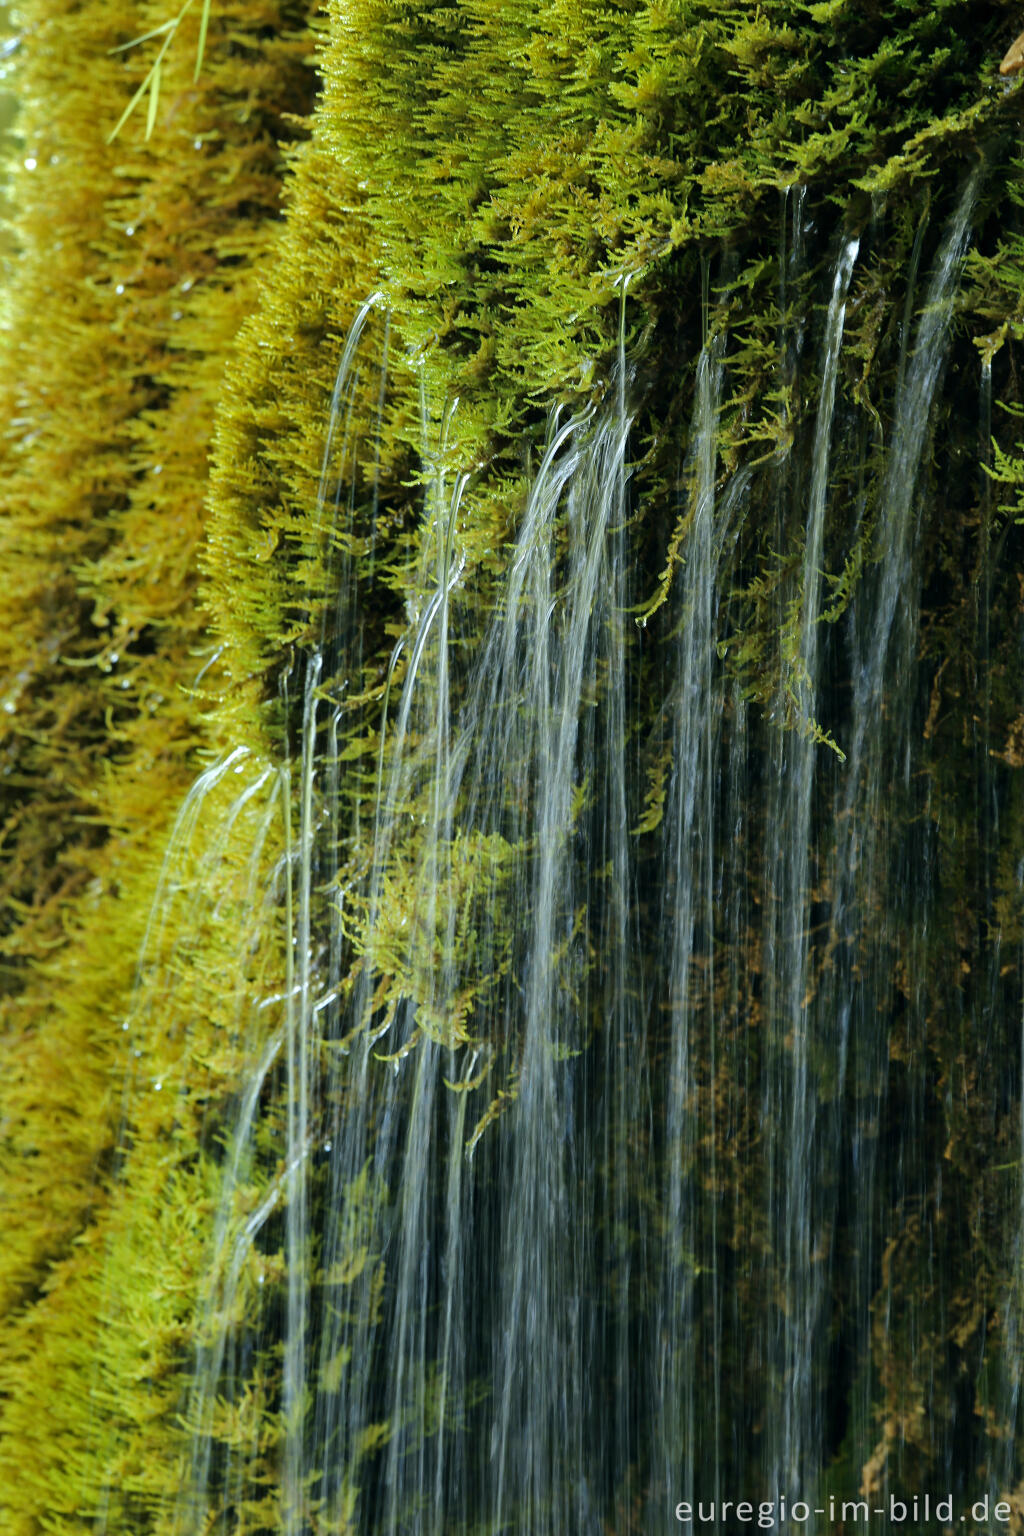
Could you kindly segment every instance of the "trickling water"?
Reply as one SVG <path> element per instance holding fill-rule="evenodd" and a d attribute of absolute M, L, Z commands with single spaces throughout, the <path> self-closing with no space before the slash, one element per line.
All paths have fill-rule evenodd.
<path fill-rule="evenodd" d="M 919 1050 L 927 1032 L 923 992 L 934 870 L 906 868 L 909 849 L 901 845 L 886 805 L 910 793 L 912 698 L 918 602 L 914 576 L 916 490 L 919 484 L 935 398 L 947 350 L 952 307 L 977 191 L 976 175 L 967 182 L 939 249 L 912 344 L 908 295 L 893 420 L 880 493 L 877 579 L 864 583 L 852 613 L 853 682 L 849 758 L 835 801 L 836 835 L 831 858 L 832 921 L 836 961 L 821 990 L 821 1013 L 842 1085 L 852 1059 L 854 1113 L 849 1128 L 839 1130 L 856 1157 L 856 1185 L 867 1213 L 880 1175 L 881 1131 L 891 1087 L 893 1042 L 878 1025 L 887 1005 L 901 947 L 911 984 L 898 1030 Z M 910 1091 L 893 1178 L 898 1208 L 913 1211 L 927 1203 L 920 1153 L 925 1141 L 922 1103 L 918 1084 Z M 860 1217 L 853 1238 L 854 1289 L 860 1314 L 860 1347 L 867 1354 L 880 1303 L 877 1292 L 878 1243 L 898 1244 L 898 1233 L 877 1233 Z M 889 1441 L 883 1438 L 863 1475 L 865 1491 L 876 1493 L 885 1475 Z M 861 1411 L 864 1436 L 874 1432 L 865 1400 Z M 919 230 L 911 276 L 915 279 L 922 234 Z M 931 858 L 926 844 L 919 857 Z"/>
<path fill-rule="evenodd" d="M 379 702 L 379 732 L 360 794 L 346 793 L 351 681 L 361 675 L 379 505 L 379 451 L 355 439 L 359 380 L 378 378 L 378 427 L 388 387 L 389 326 L 374 295 L 352 323 L 333 392 L 312 548 L 329 588 L 316 642 L 282 694 L 296 742 L 278 771 L 255 767 L 243 796 L 261 805 L 254 872 L 279 825 L 280 861 L 258 906 L 286 917 L 277 991 L 250 994 L 237 1032 L 252 1060 L 225 1141 L 199 1347 L 184 1416 L 194 1438 L 174 1529 L 240 1531 L 253 1511 L 287 1536 L 355 1530 L 401 1536 L 673 1530 L 676 1503 L 715 1505 L 703 1529 L 733 1532 L 723 1499 L 824 1501 L 835 1468 L 879 1496 L 915 1430 L 890 1378 L 876 1343 L 894 1329 L 892 1266 L 941 1205 L 942 1159 L 925 1137 L 926 1073 L 907 1070 L 903 1127 L 894 1124 L 892 1052 L 926 1052 L 939 814 L 915 784 L 921 737 L 917 513 L 977 186 L 971 180 L 939 242 L 919 315 L 911 273 L 885 444 L 860 464 L 859 511 L 840 506 L 848 460 L 865 442 L 854 412 L 846 334 L 871 235 L 844 235 L 824 280 L 810 270 L 803 189 L 786 195 L 779 272 L 779 366 L 789 400 L 813 376 L 808 427 L 791 411 L 769 465 L 734 461 L 720 447 L 731 403 L 729 305 L 707 300 L 678 494 L 677 561 L 659 627 L 632 623 L 642 581 L 629 549 L 641 516 L 630 468 L 642 392 L 621 331 L 608 399 L 574 415 L 556 410 L 484 624 L 468 596 L 476 576 L 464 537 L 473 481 L 455 468 L 458 401 L 436 418 L 420 372 L 424 489 L 417 568 Z M 765 726 L 726 666 L 758 487 L 774 519 L 762 547 L 795 550 L 776 588 L 781 654 Z M 872 557 L 842 626 L 831 626 L 825 571 L 863 543 L 865 516 L 874 515 Z M 977 822 L 995 844 L 1000 794 L 979 746 Z M 356 465 L 374 462 L 370 532 L 354 533 Z M 987 522 L 976 586 L 983 666 L 992 582 Z M 986 940 L 988 1008 L 1004 985 L 1000 943 Z M 195 787 L 184 820 L 237 761 L 229 758 Z M 1019 1372 L 999 1386 L 1003 1418 L 1018 1415 Z M 1004 1337 L 1019 1336 L 1019 1300 L 1007 1285 Z M 787 313 L 817 281 L 818 315 Z M 245 807 L 227 808 L 222 848 Z"/>
<path fill-rule="evenodd" d="M 975 174 L 967 183 L 945 239 L 928 291 L 910 365 L 900 381 L 896 402 L 893 435 L 881 497 L 880 547 L 883 552 L 879 589 L 872 608 L 865 655 L 855 681 L 853 758 L 854 776 L 861 757 L 870 720 L 876 715 L 887 673 L 898 600 L 904 599 L 903 625 L 911 630 L 916 603 L 909 589 L 909 561 L 912 547 L 914 494 L 931 417 L 931 408 L 944 358 L 959 270 L 968 242 L 979 177 Z M 913 645 L 909 636 L 903 641 L 903 653 L 895 658 L 898 679 L 902 677 Z"/>
<path fill-rule="evenodd" d="M 819 695 L 819 648 L 821 572 L 837 380 L 848 292 L 860 243 L 855 237 L 844 243 L 836 268 L 826 323 L 796 626 L 795 700 L 796 726 L 786 739 L 772 845 L 776 899 L 772 912 L 774 971 L 769 993 L 782 1037 L 779 1048 L 780 1076 L 772 1095 L 772 1115 L 783 1134 L 776 1162 L 782 1183 L 773 1200 L 780 1224 L 775 1246 L 782 1257 L 786 1289 L 779 1372 L 784 1389 L 776 1422 L 776 1444 L 771 1454 L 769 1485 L 802 1489 L 807 1500 L 816 1501 L 823 1432 L 820 1374 L 815 1372 L 827 1289 L 827 1268 L 819 1251 L 826 1236 L 828 1215 L 808 1171 L 815 1168 L 820 1158 L 818 1121 L 820 1100 L 809 1034 L 815 1023 L 810 1001 L 815 988 L 810 966 L 812 851 L 811 803 L 816 759 L 815 724 Z"/>
<path fill-rule="evenodd" d="M 691 1060 L 693 994 L 700 996 L 703 1009 L 712 994 L 709 975 L 699 993 L 692 972 L 701 962 L 711 967 L 712 955 L 694 953 L 709 944 L 713 923 L 708 907 L 711 897 L 710 862 L 714 838 L 714 756 L 721 704 L 712 691 L 718 565 L 724 544 L 724 518 L 716 525 L 715 510 L 717 429 L 722 378 L 721 341 L 703 350 L 698 366 L 695 412 L 691 429 L 690 518 L 681 601 L 677 696 L 673 702 L 672 779 L 668 801 L 669 857 L 664 923 L 670 968 L 669 991 L 672 1020 L 665 1113 L 666 1255 L 655 1338 L 661 1343 L 656 1356 L 659 1445 L 665 1486 L 679 1486 L 679 1497 L 693 1499 L 692 1479 L 698 1464 L 698 1419 L 691 1354 L 695 1344 L 694 1286 L 697 1273 L 698 1231 L 692 1193 L 700 1151 L 697 1124 L 700 1100 Z M 711 1467 L 718 1467 L 717 1445 L 700 1448 Z"/>

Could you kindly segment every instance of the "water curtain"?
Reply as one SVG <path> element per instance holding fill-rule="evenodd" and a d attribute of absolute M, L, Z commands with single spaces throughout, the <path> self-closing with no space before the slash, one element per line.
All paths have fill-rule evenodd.
<path fill-rule="evenodd" d="M 914 796 L 920 713 L 911 696 L 920 647 L 919 522 L 955 297 L 980 183 L 971 174 L 937 237 L 928 278 L 907 297 L 907 333 L 884 441 L 854 465 L 854 480 L 877 482 L 873 526 L 851 525 L 868 569 L 840 623 L 830 624 L 823 569 L 837 458 L 858 446 L 838 386 L 863 237 L 840 230 L 820 312 L 783 343 L 794 370 L 816 348 L 817 399 L 807 443 L 761 467 L 720 462 L 721 420 L 732 342 L 720 302 L 695 366 L 692 411 L 678 483 L 678 549 L 654 676 L 661 703 L 652 722 L 638 702 L 653 686 L 629 533 L 644 517 L 631 466 L 642 371 L 625 346 L 627 292 L 607 399 L 577 414 L 554 410 L 484 629 L 469 621 L 458 517 L 472 474 L 448 468 L 457 401 L 433 425 L 423 396 L 422 556 L 404 628 L 393 643 L 368 786 L 355 824 L 345 825 L 342 679 L 358 671 L 361 592 L 343 505 L 354 371 L 369 366 L 386 386 L 388 323 L 374 363 L 363 357 L 375 294 L 354 320 L 336 380 L 321 477 L 319 535 L 334 596 L 297 680 L 281 684 L 298 729 L 291 765 L 253 772 L 227 819 L 257 796 L 286 823 L 273 912 L 287 920 L 284 993 L 258 1003 L 250 1067 L 227 1136 L 207 1298 L 185 1416 L 193 1446 L 174 1529 L 234 1529 L 235 1510 L 260 1506 L 249 1478 L 260 1434 L 247 1373 L 278 1339 L 279 1529 L 402 1532 L 667 1529 L 676 1503 L 718 1508 L 709 1528 L 732 1530 L 724 1500 L 738 1486 L 816 1503 L 841 1493 L 880 1498 L 870 1470 L 890 1454 L 876 1416 L 887 1287 L 902 1236 L 883 1222 L 927 1136 L 920 1106 L 892 1125 L 892 968 L 905 968 L 900 1030 L 927 1035 L 926 978 L 913 972 L 938 891 L 892 801 Z M 763 725 L 727 666 L 744 529 L 765 480 L 803 550 L 778 601 L 787 657 Z M 992 1413 L 1015 1415 L 1019 1365 L 1007 1350 L 992 1377 Z M 243 1301 L 243 1271 L 278 1266 L 271 1310 Z M 252 1412 L 251 1442 L 224 1452 L 223 1414 Z M 805 233 L 798 202 L 782 268 L 799 277 Z M 1014 1337 L 1017 1313 L 1008 1268 L 1000 1333 Z M 183 814 L 234 765 L 231 758 L 205 776 Z M 263 1158 L 262 1200 L 243 1197 Z M 915 907 L 909 934 L 893 907 Z M 993 1497 L 1008 1469 L 990 1464 Z"/>

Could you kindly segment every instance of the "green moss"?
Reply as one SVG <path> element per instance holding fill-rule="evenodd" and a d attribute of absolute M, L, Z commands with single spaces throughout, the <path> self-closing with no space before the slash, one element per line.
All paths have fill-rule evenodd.
<path fill-rule="evenodd" d="M 109 51 L 165 17 L 158 5 L 23 6 L 17 62 L 17 162 L 12 173 L 13 240 L 20 251 L 8 279 L 0 408 L 7 605 L 0 649 L 4 718 L 0 883 L 4 909 L 2 1161 L 9 1238 L 0 1261 L 0 1295 L 10 1323 L 2 1339 L 2 1520 L 12 1532 L 92 1528 L 117 1467 L 123 1469 L 125 1495 L 147 1511 L 175 1477 L 160 1440 L 176 1408 L 200 1261 L 182 1234 L 196 1234 L 191 1143 L 167 1164 L 166 1124 L 140 1121 L 135 1133 L 149 1148 L 126 1181 L 116 1145 L 124 1130 L 126 1033 L 137 959 L 174 809 L 219 735 L 199 715 L 192 683 L 214 647 L 196 603 L 196 547 L 203 535 L 207 453 L 226 355 L 253 300 L 256 267 L 266 260 L 280 197 L 282 113 L 307 106 L 311 88 L 302 8 L 218 6 L 202 77 L 194 82 L 187 48 L 168 56 L 153 139 L 143 144 L 144 121 L 128 125 L 113 145 L 107 137 L 136 82 L 134 59 Z M 117 1208 L 150 1213 L 131 1241 L 146 1261 L 127 1273 L 111 1267 Z M 210 1071 L 222 1093 L 238 1060 Z M 157 1263 L 163 1283 L 146 1280 Z"/>
<path fill-rule="evenodd" d="M 987 174 L 952 345 L 951 379 L 923 482 L 922 623 L 919 784 L 896 800 L 900 826 L 933 828 L 941 866 L 924 954 L 871 926 L 888 887 L 868 893 L 864 954 L 891 969 L 893 1016 L 924 986 L 925 1039 L 892 1042 L 886 1123 L 865 1139 L 897 1140 L 902 1084 L 918 1051 L 930 1063 L 920 1197 L 883 1189 L 870 1233 L 885 1256 L 875 1305 L 875 1363 L 857 1363 L 878 1432 L 868 1482 L 889 1455 L 926 1487 L 942 1437 L 928 1383 L 951 1355 L 966 1374 L 1000 1305 L 997 1253 L 1012 1222 L 1010 1189 L 984 1183 L 1012 1155 L 1011 1116 L 970 1064 L 969 1021 L 982 1006 L 981 968 L 1022 941 L 1022 906 L 1013 839 L 1020 827 L 1019 593 L 1003 563 L 1024 505 L 1017 348 L 1024 333 L 1024 247 L 1016 192 L 1019 90 L 996 76 L 1015 12 L 999 3 L 553 3 L 335 1 L 315 23 L 300 3 L 214 4 L 197 79 L 198 8 L 165 56 L 152 124 L 138 113 L 109 141 L 160 43 L 112 52 L 169 18 L 158 2 L 25 3 L 14 241 L 0 387 L 9 612 L 0 639 L 4 835 L 3 1172 L 0 1507 L 10 1530 L 170 1531 L 194 1433 L 212 1443 L 213 1485 L 241 1531 L 280 1530 L 285 1071 L 269 1069 L 253 1151 L 226 1210 L 216 1203 L 229 1123 L 251 1065 L 285 1026 L 271 1009 L 250 1024 L 249 1002 L 282 990 L 288 942 L 257 899 L 294 835 L 269 800 L 298 733 L 295 677 L 315 644 L 327 658 L 317 697 L 337 718 L 338 824 L 315 921 L 343 913 L 344 999 L 366 999 L 352 1030 L 375 1029 L 415 1004 L 419 1044 L 458 1050 L 461 1141 L 481 1149 L 518 1093 L 521 1044 L 494 1021 L 513 968 L 508 889 L 536 845 L 487 832 L 428 841 L 424 773 L 410 768 L 377 912 L 364 889 L 379 779 L 396 767 L 395 711 L 410 659 L 394 650 L 437 562 L 462 572 L 450 598 L 459 664 L 490 623 L 552 409 L 610 402 L 621 339 L 631 361 L 630 618 L 622 648 L 640 702 L 629 729 L 642 783 L 629 817 L 643 880 L 656 881 L 673 752 L 664 714 L 692 514 L 684 463 L 697 353 L 709 335 L 721 336 L 726 368 L 717 464 L 747 487 L 722 594 L 721 662 L 732 689 L 724 732 L 762 766 L 778 751 L 777 726 L 799 725 L 802 516 L 833 235 L 856 227 L 864 250 L 850 294 L 823 574 L 830 652 L 877 560 L 882 456 L 924 271 L 966 170 L 983 156 Z M 707 1277 L 729 1270 L 741 1312 L 784 1279 L 757 1196 L 764 1135 L 748 1084 L 771 1060 L 762 915 L 751 912 L 718 976 L 702 972 L 694 1092 L 730 1129 L 703 1128 L 686 1173 L 721 1223 L 719 1251 L 685 1250 L 699 1317 L 715 1304 Z M 373 1230 L 392 1195 L 365 1170 L 347 1188 L 336 1253 L 311 1258 L 312 1285 L 351 1309 L 363 1284 L 376 1319 L 391 1275 Z M 605 1029 L 600 959 L 611 875 L 600 869 L 566 939 L 580 1021 L 562 1056 L 587 1058 Z M 160 882 L 174 812 L 198 769 L 240 746 L 251 803 L 213 784 L 192 845 L 179 837 Z M 188 1397 L 195 1308 L 208 1308 L 203 1348 L 230 1337 L 243 1360 L 214 1404 Z M 986 771 L 1009 823 L 990 871 L 957 794 Z M 359 1486 L 397 1429 L 377 1419 L 363 1431 L 329 1528 L 360 1529 Z M 974 412 L 979 348 L 997 385 L 988 491 L 983 489 Z M 825 689 L 817 743 L 844 748 L 848 680 Z M 768 844 L 762 810 L 751 808 L 738 851 L 766 891 Z M 373 303 L 331 419 L 344 338 L 371 294 Z M 410 1386 L 409 1415 L 439 1432 L 436 1382 Z M 222 1255 L 268 1206 L 230 1285 Z M 864 1054 L 852 1099 L 869 1102 L 882 1068 Z M 335 1391 L 350 1363 L 341 1353 L 318 1362 L 321 1388 Z M 309 1047 L 326 1065 L 351 1042 L 327 1028 Z M 310 1108 L 313 1138 L 340 1108 L 328 1095 Z M 436 863 L 448 872 L 432 911 L 420 899 Z M 574 824 L 603 814 L 581 782 Z M 974 710 L 982 631 L 988 715 Z M 449 529 L 440 491 L 467 480 Z M 658 1071 L 669 1053 L 660 1016 L 650 1034 Z M 815 988 L 845 960 L 823 945 Z M 471 982 L 438 988 L 456 954 Z M 154 897 L 162 914 L 135 975 Z M 610 1248 L 640 1242 L 623 1217 Z M 311 111 L 313 47 L 322 86 Z M 986 1104 L 984 1131 L 963 1106 Z"/>

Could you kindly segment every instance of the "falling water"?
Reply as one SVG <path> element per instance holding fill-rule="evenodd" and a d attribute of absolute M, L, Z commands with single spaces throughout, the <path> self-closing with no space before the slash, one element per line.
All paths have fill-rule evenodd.
<path fill-rule="evenodd" d="M 795 726 L 786 739 L 772 837 L 776 898 L 772 905 L 770 946 L 775 958 L 769 983 L 769 1009 L 781 1032 L 777 1081 L 771 1089 L 771 1121 L 785 1130 L 775 1161 L 782 1182 L 774 1203 L 780 1220 L 776 1248 L 782 1256 L 787 1293 L 778 1366 L 784 1391 L 777 1422 L 777 1444 L 772 1454 L 770 1486 L 802 1489 L 807 1500 L 816 1501 L 823 1429 L 819 1381 L 813 1367 L 819 1353 L 827 1270 L 818 1252 L 827 1219 L 818 1190 L 806 1172 L 818 1162 L 820 1092 L 813 1080 L 814 1067 L 809 1036 L 814 1014 L 808 1004 L 814 988 L 810 965 L 812 862 L 811 802 L 817 754 L 815 720 L 819 696 L 819 648 L 821 571 L 838 368 L 841 354 L 847 297 L 860 242 L 855 237 L 844 242 L 836 267 L 825 328 L 820 393 L 817 406 L 799 600 L 795 625 Z"/>
<path fill-rule="evenodd" d="M 860 763 L 869 726 L 877 714 L 891 659 L 899 678 L 904 675 L 913 651 L 912 635 L 916 601 L 910 586 L 910 561 L 912 556 L 914 495 L 931 417 L 931 408 L 944 360 L 957 280 L 968 241 L 978 179 L 976 174 L 968 181 L 942 247 L 929 288 L 910 363 L 898 389 L 893 434 L 881 497 L 880 578 L 869 618 L 864 616 L 864 653 L 855 678 L 852 781 Z M 904 632 L 898 638 L 900 650 L 893 652 L 893 626 Z M 896 611 L 902 598 L 903 612 Z"/>
<path fill-rule="evenodd" d="M 690 496 L 691 506 L 681 603 L 677 696 L 673 702 L 672 780 L 669 797 L 669 862 L 664 922 L 670 966 L 669 994 L 673 1016 L 665 1107 L 666 1259 L 656 1334 L 662 1345 L 655 1356 L 664 1484 L 672 1488 L 682 1472 L 681 1498 L 693 1497 L 692 1478 L 698 1463 L 696 1437 L 699 1424 L 690 1356 L 695 1346 L 694 1289 L 697 1273 L 698 1234 L 692 1195 L 699 1144 L 696 1121 L 698 1093 L 691 1060 L 693 995 L 699 993 L 692 973 L 702 962 L 710 969 L 714 957 L 706 951 L 712 931 L 710 862 L 714 843 L 714 767 L 719 705 L 712 692 L 718 566 L 724 545 L 725 518 L 715 519 L 717 420 L 722 382 L 721 343 L 703 349 L 698 365 L 695 412 L 691 432 Z M 712 989 L 707 975 L 699 1006 L 705 1009 Z M 711 1467 L 718 1467 L 717 1446 L 712 1445 L 710 1458 Z"/>
<path fill-rule="evenodd" d="M 357 1530 L 399 1536 L 674 1530 L 676 1504 L 714 1506 L 702 1529 L 732 1532 L 723 1499 L 823 1501 L 839 1457 L 881 1498 L 904 1442 L 876 1413 L 875 1334 L 886 1329 L 886 1270 L 925 1204 L 924 1078 L 907 1074 L 906 1128 L 890 1130 L 892 974 L 907 975 L 898 1024 L 915 1052 L 928 1035 L 924 988 L 937 888 L 926 804 L 918 798 L 920 496 L 977 188 L 971 179 L 938 243 L 920 310 L 912 280 L 885 444 L 863 462 L 859 505 L 840 509 L 837 467 L 859 451 L 845 338 L 871 234 L 843 232 L 825 278 L 810 269 L 802 194 L 794 194 L 779 259 L 780 366 L 789 389 L 808 388 L 810 428 L 787 419 L 783 445 L 765 468 L 721 453 L 730 389 L 729 303 L 708 303 L 677 490 L 677 532 L 656 624 L 633 622 L 646 598 L 629 544 L 643 513 L 630 468 L 644 384 L 622 326 L 606 399 L 574 412 L 556 408 L 482 627 L 463 527 L 474 481 L 457 469 L 459 402 L 435 413 L 421 372 L 421 550 L 356 793 L 346 792 L 347 749 L 372 579 L 379 488 L 358 563 L 351 486 L 375 447 L 356 441 L 354 400 L 361 381 L 376 379 L 378 429 L 394 364 L 380 295 L 361 308 L 345 344 L 330 410 L 312 551 L 329 590 L 315 642 L 282 684 L 294 744 L 275 768 L 255 763 L 210 848 L 223 850 L 243 816 L 254 817 L 250 899 L 262 925 L 284 916 L 278 988 L 246 992 L 235 1031 L 250 1060 L 227 1125 L 195 1363 L 182 1413 L 192 1439 L 174 1530 L 240 1531 L 253 1508 L 288 1536 Z M 782 656 L 764 720 L 722 658 L 732 642 L 753 493 L 770 481 L 776 540 L 798 550 L 777 585 Z M 826 624 L 836 525 L 867 568 L 841 624 Z M 994 843 L 1000 803 L 985 749 L 978 748 L 979 824 Z M 181 814 L 184 828 L 239 758 L 227 757 L 202 779 Z M 979 636 L 988 634 L 992 576 L 987 523 L 977 590 Z M 817 285 L 817 310 L 786 320 L 793 292 Z M 988 1007 L 1004 982 L 998 941 L 989 947 Z M 1007 1287 L 1005 1337 L 1017 1337 L 1020 1299 Z M 1004 1417 L 1017 1415 L 1017 1374 L 1001 1387 Z M 659 702 L 653 720 L 638 708 L 653 679 Z M 907 808 L 907 831 L 886 812 L 890 798 Z M 886 1229 L 888 1200 L 905 1225 Z M 843 1415 L 828 1397 L 841 1377 Z"/>
<path fill-rule="evenodd" d="M 854 1107 L 847 1127 L 840 1127 L 866 1214 L 878 1179 L 893 1179 L 904 1209 L 925 1205 L 920 1152 L 926 1141 L 919 1087 L 912 1087 L 894 1173 L 886 1169 L 881 1131 L 892 1090 L 891 1042 L 879 1025 L 889 1001 L 895 957 L 905 942 L 911 993 L 897 1028 L 918 1052 L 927 1033 L 923 987 L 934 873 L 926 866 L 934 854 L 898 838 L 886 807 L 902 796 L 912 803 L 913 700 L 919 595 L 915 583 L 917 499 L 937 391 L 948 348 L 953 303 L 977 191 L 977 175 L 968 180 L 940 245 L 912 342 L 910 288 L 891 432 L 879 499 L 878 562 L 854 604 L 850 625 L 853 681 L 848 763 L 835 792 L 836 836 L 831 856 L 832 922 L 836 962 L 822 985 L 820 1014 L 842 1084 L 849 1069 Z M 863 1213 L 855 1223 L 851 1255 L 859 1350 L 869 1354 L 881 1246 L 899 1240 L 896 1233 L 877 1232 Z M 864 1475 L 866 1492 L 886 1473 L 876 1448 L 875 1471 Z M 872 1432 L 866 1399 L 859 1407 L 864 1435 Z"/>

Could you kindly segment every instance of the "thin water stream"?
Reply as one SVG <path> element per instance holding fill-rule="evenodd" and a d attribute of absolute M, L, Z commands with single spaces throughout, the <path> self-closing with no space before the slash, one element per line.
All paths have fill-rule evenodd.
<path fill-rule="evenodd" d="M 725 1500 L 779 1501 L 881 1494 L 913 1461 L 922 1432 L 879 1345 L 896 1331 L 894 1269 L 941 1214 L 941 1156 L 928 1115 L 935 1004 L 928 974 L 940 894 L 922 743 L 919 526 L 957 288 L 979 188 L 971 179 L 932 245 L 921 298 L 912 287 L 884 443 L 868 442 L 856 412 L 846 330 L 875 235 L 840 232 L 828 267 L 811 271 L 801 192 L 785 204 L 779 268 L 781 376 L 809 407 L 767 467 L 723 454 L 733 338 L 724 277 L 695 362 L 677 495 L 679 559 L 657 627 L 634 623 L 643 580 L 630 548 L 645 511 L 632 481 L 644 387 L 622 333 L 606 400 L 574 414 L 556 409 L 483 626 L 465 601 L 474 574 L 460 533 L 471 476 L 452 470 L 459 404 L 432 418 L 424 379 L 422 560 L 381 698 L 373 802 L 345 795 L 346 678 L 359 675 L 370 578 L 352 556 L 350 481 L 374 453 L 356 439 L 351 407 L 359 378 L 380 376 L 379 422 L 388 386 L 390 326 L 371 327 L 377 294 L 357 314 L 343 353 L 327 428 L 316 542 L 331 590 L 318 638 L 283 694 L 295 741 L 280 770 L 257 769 L 245 792 L 283 819 L 283 861 L 271 884 L 286 925 L 281 993 L 252 1003 L 250 1071 L 225 1140 L 204 1325 L 185 1408 L 193 1450 L 173 1529 L 233 1532 L 272 1459 L 284 1536 L 362 1531 L 398 1536 L 660 1532 L 677 1528 L 676 1505 L 711 1508 L 702 1530 L 734 1533 Z M 742 597 L 752 506 L 767 485 L 777 541 L 796 549 L 775 591 L 783 653 L 767 721 L 725 663 Z M 276 1442 L 222 1446 L 219 1426 L 269 1348 L 278 1362 L 261 1383 Z M 976 760 L 981 884 L 993 887 L 1001 791 L 985 751 Z M 873 517 L 863 579 L 837 625 L 826 578 L 864 536 Z M 999 942 L 985 934 L 981 1010 L 1001 1008 L 1006 974 Z M 976 581 L 980 668 L 985 667 L 994 575 L 983 562 Z M 991 1390 L 1005 1418 L 1018 1417 L 1019 1370 L 1005 1370 Z M 275 1298 L 254 1302 L 247 1274 L 257 1264 L 275 1276 Z M 208 773 L 181 813 L 185 825 L 233 758 Z M 1003 1337 L 1020 1335 L 1020 1299 L 1006 1284 Z M 815 307 L 786 323 L 794 293 L 815 289 Z M 981 435 L 990 432 L 990 375 L 985 375 Z M 1009 1450 L 989 1487 L 1016 1475 Z M 957 1428 L 938 1458 L 953 1467 Z"/>

